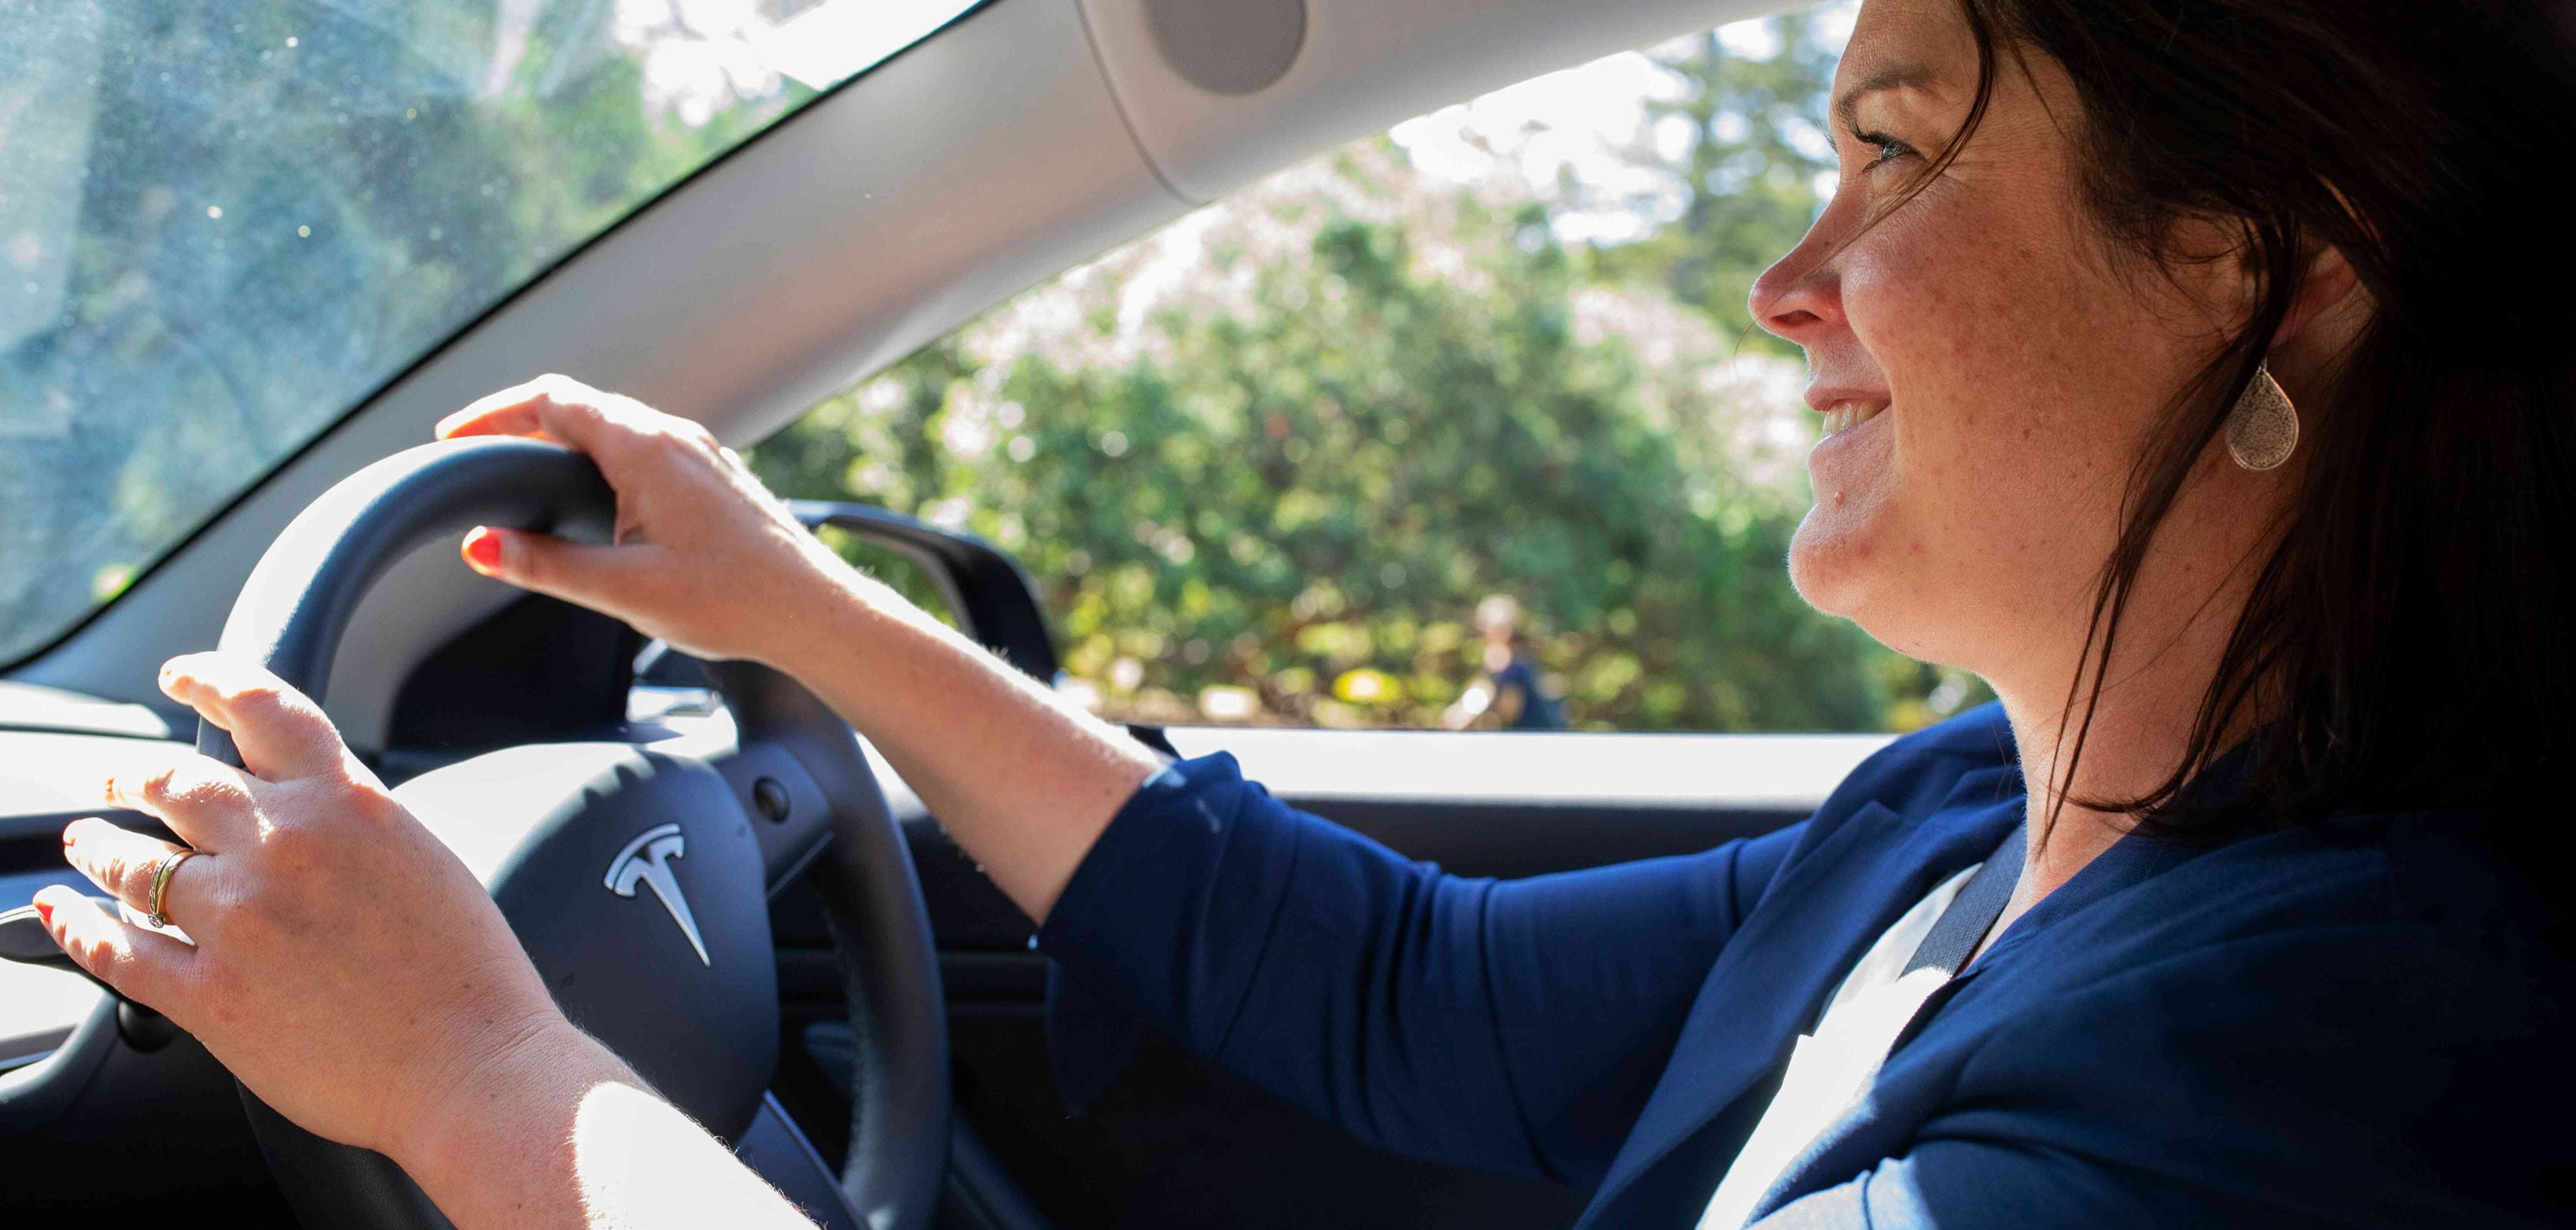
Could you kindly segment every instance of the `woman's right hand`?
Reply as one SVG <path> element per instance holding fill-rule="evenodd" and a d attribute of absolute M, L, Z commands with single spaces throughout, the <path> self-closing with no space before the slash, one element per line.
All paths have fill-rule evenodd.
<path fill-rule="evenodd" d="M 441 438 L 486 434 L 540 436 L 589 454 L 617 493 L 615 545 L 580 545 L 534 533 L 479 529 L 463 545 L 467 563 L 486 575 L 600 610 L 702 657 L 753 659 L 796 678 L 868 738 L 1002 889 L 1034 919 L 1041 920 L 1114 812 L 1162 765 L 1153 751 L 1006 666 L 980 646 L 849 567 L 800 525 L 735 456 L 698 425 L 556 375 L 485 398 L 439 425 Z"/>
<path fill-rule="evenodd" d="M 548 375 L 482 399 L 438 424 L 439 439 L 496 434 L 553 439 L 590 456 L 617 494 L 614 545 L 578 544 L 543 534 L 487 527 L 469 533 L 461 548 L 465 561 L 479 573 L 607 613 L 703 658 L 756 660 L 781 669 L 800 636 L 849 574 L 841 560 L 803 528 L 732 450 L 722 447 L 703 426 L 559 375 Z"/>

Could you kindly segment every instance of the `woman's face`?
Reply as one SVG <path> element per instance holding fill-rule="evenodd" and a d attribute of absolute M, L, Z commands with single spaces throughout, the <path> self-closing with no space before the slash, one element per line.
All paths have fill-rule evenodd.
<path fill-rule="evenodd" d="M 1955 0 L 1867 0 L 1836 76 L 1834 128 L 1841 166 L 1837 192 L 1804 241 L 1758 280 L 1750 305 L 1760 324 L 1806 349 L 1812 375 L 1807 399 L 1831 431 L 1808 458 L 1816 500 L 1794 538 L 1789 561 L 1796 588 L 1815 607 L 1851 618 L 1896 650 L 2005 679 L 2037 670 L 2063 689 L 2117 525 L 2119 496 L 2145 431 L 2223 340 L 2207 304 L 2224 295 L 2218 272 L 2142 273 L 2097 238 L 2075 192 L 2078 101 L 2060 68 L 2035 54 L 2026 71 L 2001 47 L 1988 111 L 1957 157 L 1928 183 L 1921 178 L 1969 113 L 1978 73 L 1976 50 Z"/>

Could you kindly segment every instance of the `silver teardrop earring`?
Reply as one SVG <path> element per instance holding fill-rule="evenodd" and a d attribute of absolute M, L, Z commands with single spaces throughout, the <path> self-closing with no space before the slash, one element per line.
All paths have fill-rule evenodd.
<path fill-rule="evenodd" d="M 2300 427 L 2294 406 L 2265 364 L 2260 366 L 2229 415 L 2225 429 L 2228 450 L 2237 464 L 2250 471 L 2271 471 L 2286 462 L 2299 443 Z"/>

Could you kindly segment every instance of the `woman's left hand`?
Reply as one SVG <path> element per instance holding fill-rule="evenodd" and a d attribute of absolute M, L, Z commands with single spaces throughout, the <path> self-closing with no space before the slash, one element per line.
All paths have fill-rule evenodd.
<path fill-rule="evenodd" d="M 162 910 L 194 944 L 126 922 L 70 888 L 49 887 L 35 899 L 56 939 L 77 962 L 129 997 L 160 1010 L 198 1039 L 255 1094 L 308 1131 L 403 1158 L 505 1082 L 620 1070 L 616 1060 L 562 1016 L 500 913 L 473 874 L 350 754 L 319 707 L 256 664 L 216 653 L 172 659 L 159 674 L 160 688 L 232 734 L 246 765 L 239 770 L 196 755 L 137 768 L 105 783 L 106 802 L 155 815 L 196 851 L 168 875 Z M 139 914 L 151 911 L 154 872 L 178 846 L 91 817 L 64 830 L 68 861 Z"/>

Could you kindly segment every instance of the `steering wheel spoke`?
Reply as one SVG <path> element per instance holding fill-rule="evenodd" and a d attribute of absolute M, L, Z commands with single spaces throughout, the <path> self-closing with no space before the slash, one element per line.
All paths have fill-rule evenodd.
<path fill-rule="evenodd" d="M 779 1023 L 762 849 L 724 776 L 697 758 L 611 742 L 512 747 L 425 774 L 396 793 L 481 876 L 566 1016 L 619 1054 L 657 1089 L 723 1139 L 737 1139 L 756 1114 L 776 1063 Z"/>
<path fill-rule="evenodd" d="M 842 807 L 868 808 L 866 801 L 836 803 L 835 798 L 847 799 L 858 786 L 846 781 L 827 787 L 794 751 L 771 739 L 746 739 L 729 751 L 709 756 L 710 766 L 725 779 L 737 805 L 748 818 L 762 855 L 764 884 L 772 898 L 814 865 L 835 835 L 835 809 Z"/>

